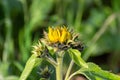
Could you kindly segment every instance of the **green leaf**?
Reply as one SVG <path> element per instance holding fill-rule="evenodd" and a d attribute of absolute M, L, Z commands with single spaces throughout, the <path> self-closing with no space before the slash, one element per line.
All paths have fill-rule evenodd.
<path fill-rule="evenodd" d="M 41 58 L 37 58 L 37 55 L 33 54 L 28 60 L 22 73 L 19 80 L 26 80 L 29 75 L 35 66 L 36 66 L 42 62 L 42 59 Z"/>
<path fill-rule="evenodd" d="M 88 67 L 85 61 L 81 58 L 81 54 L 78 50 L 74 49 L 69 49 L 68 51 L 70 56 L 77 65 L 87 68 Z"/>
<path fill-rule="evenodd" d="M 88 67 L 88 68 L 83 67 L 75 73 L 77 74 L 81 74 L 85 76 L 87 77 L 85 78 L 88 78 L 90 80 L 120 80 L 120 76 L 114 74 L 108 71 L 103 70 L 97 65 L 93 63 L 87 63 Z"/>

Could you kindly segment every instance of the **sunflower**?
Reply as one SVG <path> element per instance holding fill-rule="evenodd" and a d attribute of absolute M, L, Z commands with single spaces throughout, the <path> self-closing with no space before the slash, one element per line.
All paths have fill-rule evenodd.
<path fill-rule="evenodd" d="M 48 29 L 48 38 L 51 43 L 58 43 L 56 42 L 60 43 L 64 43 L 71 39 L 71 34 L 66 27 L 58 27 L 54 28 L 50 27 Z"/>
<path fill-rule="evenodd" d="M 45 32 L 44 30 L 44 37 L 39 40 L 38 43 L 39 44 L 34 45 L 33 48 L 34 48 L 32 52 L 38 55 L 39 56 L 41 56 L 48 55 L 44 53 L 48 53 L 48 50 L 52 50 L 52 48 L 54 52 L 59 51 L 67 50 L 67 49 L 71 48 L 76 49 L 80 51 L 82 51 L 84 47 L 83 46 L 81 42 L 78 37 L 79 35 L 73 32 L 73 30 L 71 30 L 65 27 L 66 26 L 61 27 L 57 26 L 58 27 L 48 27 L 48 32 Z"/>
<path fill-rule="evenodd" d="M 80 35 L 73 32 L 75 31 L 69 29 L 64 26 L 59 26 L 55 27 L 54 28 L 52 27 L 48 27 L 48 34 L 46 31 L 44 34 L 44 39 L 41 41 L 43 42 L 47 45 L 54 47 L 55 50 L 68 50 L 66 49 L 71 48 L 78 49 L 80 51 L 82 51 L 84 47 L 83 46 L 81 42 L 78 37 Z"/>

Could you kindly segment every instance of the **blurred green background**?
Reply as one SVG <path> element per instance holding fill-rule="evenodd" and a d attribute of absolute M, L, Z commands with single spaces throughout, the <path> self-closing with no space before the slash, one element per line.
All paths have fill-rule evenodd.
<path fill-rule="evenodd" d="M 64 25 L 74 29 L 74 30 L 80 34 L 81 41 L 84 43 L 85 47 L 84 51 L 82 52 L 82 56 L 84 60 L 94 62 L 100 66 L 104 69 L 111 71 L 115 73 L 119 73 L 120 71 L 120 0 L 0 0 L 0 80 L 14 80 L 18 78 L 23 70 L 26 62 L 29 57 L 32 53 L 31 52 L 31 46 L 39 39 L 43 37 L 43 30 L 47 30 L 48 26 L 51 26 Z M 37 78 L 35 78 L 40 76 L 36 73 L 37 69 L 33 70 L 32 75 L 30 75 L 29 80 L 37 80 Z"/>

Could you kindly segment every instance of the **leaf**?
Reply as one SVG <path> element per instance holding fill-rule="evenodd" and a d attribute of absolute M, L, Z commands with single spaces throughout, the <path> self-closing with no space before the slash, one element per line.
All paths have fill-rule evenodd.
<path fill-rule="evenodd" d="M 109 72 L 109 71 L 102 70 L 99 66 L 93 63 L 87 63 L 88 67 L 88 68 L 83 67 L 79 70 L 77 71 L 77 75 L 78 73 L 83 75 L 87 77 L 85 78 L 88 78 L 90 80 L 120 80 L 120 76 L 114 74 Z"/>
<path fill-rule="evenodd" d="M 35 66 L 36 66 L 42 62 L 42 59 L 41 58 L 37 58 L 37 57 L 34 53 L 28 60 L 22 73 L 19 80 L 26 80 L 29 75 Z"/>
<path fill-rule="evenodd" d="M 35 29 L 35 25 L 37 27 L 36 25 L 41 24 L 43 20 L 47 17 L 48 12 L 51 10 L 53 3 L 54 0 L 32 0 L 32 4 L 30 8 L 30 14 L 31 12 L 30 17 L 30 23 L 32 28 L 34 27 Z M 31 30 L 32 30 L 33 29 L 31 29 Z"/>
<path fill-rule="evenodd" d="M 87 68 L 88 67 L 85 61 L 81 58 L 81 54 L 78 50 L 74 49 L 69 49 L 68 51 L 70 56 L 77 65 Z"/>

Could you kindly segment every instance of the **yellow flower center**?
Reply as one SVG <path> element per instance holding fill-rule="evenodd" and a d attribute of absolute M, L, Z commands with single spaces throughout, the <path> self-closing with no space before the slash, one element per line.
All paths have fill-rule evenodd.
<path fill-rule="evenodd" d="M 48 29 L 49 33 L 48 31 L 48 37 L 50 41 L 50 42 L 54 43 L 59 42 L 61 43 L 66 42 L 66 41 L 71 39 L 71 34 L 67 29 L 66 27 L 59 27 L 53 28 L 49 27 Z"/>

